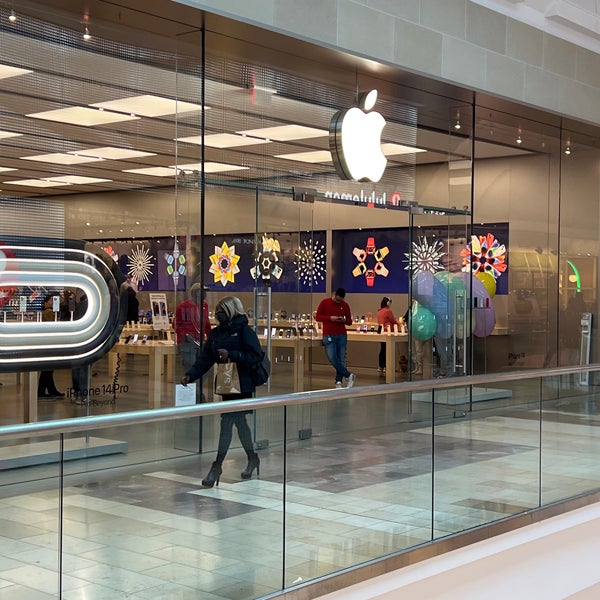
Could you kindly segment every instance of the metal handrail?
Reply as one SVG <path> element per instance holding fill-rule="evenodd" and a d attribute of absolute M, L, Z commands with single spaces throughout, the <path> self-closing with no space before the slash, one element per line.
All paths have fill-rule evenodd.
<path fill-rule="evenodd" d="M 223 402 L 207 403 L 192 406 L 151 409 L 106 415 L 78 417 L 49 421 L 0 426 L 0 440 L 24 436 L 42 435 L 62 433 L 87 432 L 92 429 L 174 420 L 211 415 L 244 410 L 253 410 L 337 400 L 341 398 L 353 398 L 385 395 L 472 386 L 529 379 L 553 377 L 600 370 L 600 363 L 594 364 L 519 371 L 407 382 L 338 389 L 319 390 Z"/>

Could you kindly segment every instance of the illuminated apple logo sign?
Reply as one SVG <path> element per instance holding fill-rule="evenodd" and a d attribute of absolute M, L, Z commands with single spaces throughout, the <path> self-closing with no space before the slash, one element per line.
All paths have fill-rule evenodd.
<path fill-rule="evenodd" d="M 377 112 L 364 112 L 372 109 L 377 99 L 377 90 L 373 90 L 360 96 L 358 106 L 338 112 L 332 117 L 329 128 L 329 143 L 334 165 L 339 176 L 344 180 L 367 181 L 378 182 L 383 175 L 387 162 L 386 158 L 381 149 L 381 135 L 386 123 L 382 115 Z"/>

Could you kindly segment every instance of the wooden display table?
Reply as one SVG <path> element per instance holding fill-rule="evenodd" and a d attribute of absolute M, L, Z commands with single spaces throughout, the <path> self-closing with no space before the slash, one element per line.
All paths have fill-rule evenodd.
<path fill-rule="evenodd" d="M 148 341 L 145 343 L 138 342 L 134 344 L 130 343 L 126 344 L 122 343 L 115 344 L 108 354 L 108 369 L 109 377 L 114 377 L 117 363 L 117 354 L 123 355 L 128 354 L 145 355 L 149 357 L 148 392 L 149 408 L 159 408 L 161 399 L 161 374 L 164 372 L 167 378 L 167 382 L 171 383 L 174 379 L 174 361 L 173 357 L 178 354 L 178 348 L 173 342 Z M 166 357 L 166 368 L 163 368 Z"/>
<path fill-rule="evenodd" d="M 398 342 L 408 344 L 408 334 L 378 333 L 364 332 L 348 331 L 348 342 L 367 342 L 380 344 L 382 342 L 386 343 L 386 383 L 395 383 L 396 354 L 396 345 Z"/>
<path fill-rule="evenodd" d="M 287 338 L 283 337 L 271 337 L 271 347 L 292 348 L 294 352 L 293 371 L 293 386 L 294 392 L 299 392 L 304 391 L 304 374 L 309 370 L 310 364 L 310 348 L 315 347 L 322 346 L 322 339 L 314 337 L 296 337 Z M 263 346 L 266 345 L 266 336 L 258 336 Z"/>

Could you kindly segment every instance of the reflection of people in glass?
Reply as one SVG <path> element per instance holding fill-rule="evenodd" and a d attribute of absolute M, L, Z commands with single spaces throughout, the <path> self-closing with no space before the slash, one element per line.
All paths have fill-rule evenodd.
<path fill-rule="evenodd" d="M 133 323 L 137 323 L 139 320 L 139 301 L 136 296 L 136 292 L 133 287 L 129 286 L 127 289 L 127 298 L 128 302 L 127 311 L 127 316 L 126 321 Z"/>
<path fill-rule="evenodd" d="M 177 344 L 178 344 L 184 368 L 188 370 L 193 364 L 196 358 L 201 339 L 205 340 L 210 332 L 211 328 L 208 316 L 208 304 L 205 299 L 206 293 L 199 284 L 194 283 L 188 293 L 188 298 L 176 307 L 174 326 Z M 202 320 L 200 315 L 202 306 Z"/>
<path fill-rule="evenodd" d="M 216 306 L 215 313 L 219 324 L 210 332 L 209 336 L 193 366 L 186 372 L 181 381 L 184 386 L 202 377 L 215 363 L 225 363 L 229 361 L 236 363 L 240 382 L 241 393 L 222 395 L 223 401 L 251 398 L 255 390 L 251 369 L 260 363 L 262 356 L 262 349 L 256 333 L 248 324 L 248 320 L 241 302 L 237 297 L 229 296 L 222 299 Z M 250 479 L 255 468 L 259 469 L 259 458 L 254 449 L 251 432 L 246 419 L 246 414 L 252 411 L 238 411 L 221 415 L 221 425 L 217 455 L 207 476 L 202 481 L 203 487 L 212 487 L 218 483 L 222 470 L 222 464 L 231 443 L 233 426 L 236 426 L 239 438 L 248 458 L 247 468 L 241 473 L 242 479 Z"/>
<path fill-rule="evenodd" d="M 76 397 L 81 397 L 88 388 L 89 380 L 89 365 L 85 365 L 72 368 L 72 381 L 73 391 Z M 87 311 L 88 305 L 88 299 L 84 292 L 75 304 L 75 308 L 73 314 L 73 319 L 78 320 L 82 318 Z"/>
<path fill-rule="evenodd" d="M 587 312 L 587 308 L 581 292 L 577 292 L 569 300 L 566 309 L 563 314 L 560 326 L 561 336 L 561 345 L 560 362 L 561 366 L 579 363 L 581 342 L 581 318 L 583 313 Z"/>
<path fill-rule="evenodd" d="M 381 333 L 386 333 L 388 327 L 393 333 L 394 326 L 398 323 L 391 308 L 392 300 L 388 297 L 384 295 L 377 313 L 377 320 L 381 330 Z M 378 372 L 381 374 L 385 374 L 386 356 L 386 342 L 381 342 L 380 346 L 380 350 L 378 358 Z"/>
<path fill-rule="evenodd" d="M 40 374 L 38 384 L 38 397 L 41 398 L 52 399 L 61 398 L 66 395 L 58 390 L 55 384 L 52 370 L 49 371 L 41 371 Z M 44 307 L 42 311 L 42 321 L 55 321 L 55 314 L 53 310 L 53 298 L 54 294 L 50 294 L 44 298 Z"/>

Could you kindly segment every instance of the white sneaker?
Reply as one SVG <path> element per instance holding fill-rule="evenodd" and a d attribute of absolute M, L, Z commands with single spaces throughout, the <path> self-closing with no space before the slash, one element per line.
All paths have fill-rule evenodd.
<path fill-rule="evenodd" d="M 356 377 L 352 372 L 348 377 L 346 387 L 349 388 L 353 387 Z"/>
<path fill-rule="evenodd" d="M 342 388 L 342 382 L 338 381 L 336 381 L 335 385 L 336 389 L 338 389 Z"/>

